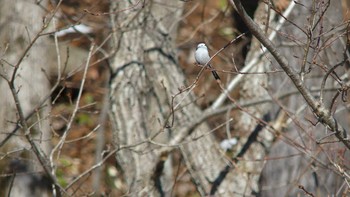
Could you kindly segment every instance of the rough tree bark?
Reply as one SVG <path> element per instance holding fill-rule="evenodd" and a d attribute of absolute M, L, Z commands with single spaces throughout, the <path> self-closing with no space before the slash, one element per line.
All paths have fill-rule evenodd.
<path fill-rule="evenodd" d="M 256 126 L 257 118 L 262 118 L 264 114 L 271 113 L 274 117 L 276 112 L 271 106 L 282 108 L 276 120 L 272 130 L 261 132 L 258 140 L 244 156 L 244 161 L 240 161 L 232 173 L 241 179 L 242 186 L 246 185 L 245 193 L 257 192 L 263 196 L 295 196 L 310 191 L 318 196 L 323 193 L 333 194 L 344 191 L 344 176 L 339 176 L 341 170 L 337 169 L 337 161 L 343 159 L 345 155 L 335 153 L 344 151 L 344 145 L 334 142 L 330 145 L 318 145 L 316 140 L 327 135 L 326 129 L 323 125 L 314 126 L 310 119 L 313 115 L 311 111 L 306 108 L 304 99 L 299 93 L 285 99 L 276 99 L 280 96 L 294 90 L 298 92 L 285 73 L 273 72 L 264 75 L 249 74 L 243 77 L 242 85 L 240 93 L 242 103 L 247 100 L 257 100 L 271 96 L 273 105 L 260 105 L 246 108 L 242 111 L 240 116 L 236 116 L 234 127 L 242 133 L 247 133 L 239 140 L 243 143 L 247 142 L 247 137 Z M 320 95 L 320 88 L 326 72 L 341 63 L 345 64 L 344 54 L 346 47 L 342 37 L 346 32 L 341 23 L 340 2 L 331 1 L 325 2 L 312 1 L 304 2 L 295 7 L 292 14 L 289 18 L 293 23 L 286 22 L 279 34 L 277 44 L 277 50 L 282 53 L 289 63 L 296 71 L 300 71 L 303 58 L 307 57 L 305 63 L 310 70 L 303 73 L 305 87 L 314 89 L 318 88 L 314 95 Z M 269 54 L 259 55 L 263 49 L 257 39 L 253 39 L 250 51 L 245 62 L 249 63 L 254 59 L 259 59 L 248 72 L 263 72 L 276 70 L 279 66 Z M 267 38 L 272 31 L 276 29 L 276 13 L 270 9 L 266 2 L 261 2 L 255 14 L 254 20 L 265 33 Z M 332 92 L 324 91 L 323 103 L 329 108 L 339 84 L 329 77 L 325 86 L 329 89 L 333 88 Z M 336 117 L 338 122 L 347 130 L 348 126 L 347 121 L 348 114 L 343 110 L 337 110 Z M 272 160 L 265 160 L 265 156 L 271 149 L 271 145 L 274 140 L 278 141 L 273 148 L 270 157 L 282 159 Z M 300 29 L 304 29 L 308 32 L 307 27 L 313 30 L 311 36 L 301 33 Z M 260 184 L 257 181 L 266 162 L 265 168 Z M 336 73 L 344 73 L 344 68 L 338 67 Z M 335 107 L 343 103 L 338 96 Z M 340 163 L 340 169 L 345 168 L 346 164 Z M 311 40 L 311 45 L 306 45 L 307 40 Z M 304 117 L 300 112 L 308 114 Z M 280 132 L 289 130 L 287 134 Z M 270 10 L 269 22 L 267 15 Z M 270 28 L 264 29 L 267 24 Z M 292 157 L 287 159 L 283 157 Z"/>
<path fill-rule="evenodd" d="M 180 150 L 199 193 L 204 196 L 209 193 L 211 184 L 228 162 L 220 151 L 212 135 L 205 135 L 211 130 L 204 124 L 197 125 L 196 121 L 201 115 L 199 108 L 193 103 L 195 98 L 192 93 L 186 96 L 181 105 L 175 112 L 171 111 L 171 104 L 172 96 L 179 92 L 179 88 L 186 86 L 183 74 L 178 64 L 174 45 L 177 27 L 184 2 L 180 1 L 168 1 L 164 4 L 154 1 L 145 1 L 142 10 L 140 5 L 130 8 L 139 1 L 129 1 L 134 4 L 118 1 L 116 7 L 119 11 L 115 19 L 115 44 L 118 48 L 112 65 L 113 71 L 111 82 L 111 120 L 113 120 L 115 145 L 121 149 L 117 154 L 117 160 L 122 171 L 131 195 L 143 196 L 147 194 L 153 196 L 162 196 L 170 193 L 175 179 L 173 175 L 171 150 L 175 148 Z M 229 174 L 218 191 L 224 196 L 231 196 L 235 187 L 228 187 L 232 182 L 234 174 Z M 184 97 L 186 92 L 175 98 L 175 104 L 180 103 L 180 98 Z M 174 124 L 172 125 L 172 116 L 174 116 Z M 176 145 L 185 141 L 183 145 Z M 166 119 L 170 115 L 170 119 Z M 152 138 L 157 133 L 156 137 Z"/>
<path fill-rule="evenodd" d="M 285 159 L 269 160 L 263 170 L 261 182 L 261 196 L 296 196 L 306 194 L 302 188 L 316 196 L 337 195 L 346 190 L 343 186 L 344 178 L 338 174 L 334 164 L 345 165 L 348 161 L 338 162 L 342 157 L 349 158 L 346 150 L 342 156 L 339 151 L 346 149 L 340 142 L 317 145 L 316 140 L 328 135 L 326 128 L 320 124 L 316 126 L 312 125 L 316 122 L 310 109 L 306 106 L 303 98 L 299 94 L 281 102 L 289 117 L 294 121 L 285 128 L 285 140 L 279 140 L 271 147 L 269 157 L 276 158 L 283 156 L 291 156 Z M 287 23 L 283 26 L 276 42 L 276 46 L 295 70 L 300 72 L 307 87 L 311 89 L 320 88 L 326 72 L 344 60 L 345 56 L 346 42 L 343 38 L 344 28 L 341 28 L 342 18 L 341 1 L 302 1 L 301 5 L 295 5 L 289 18 L 295 25 Z M 272 91 L 282 94 L 290 90 L 293 85 L 282 75 L 276 75 L 271 80 Z M 349 127 L 348 120 L 348 111 L 339 110 L 344 103 L 339 96 L 332 109 L 338 122 L 348 131 Z M 323 100 L 329 108 L 336 93 L 335 91 L 325 92 Z M 333 77 L 328 78 L 325 88 L 339 88 L 339 85 Z M 341 77 L 345 73 L 344 66 L 336 68 L 335 72 Z M 307 31 L 307 35 L 300 31 L 296 26 Z M 304 63 L 306 67 L 305 72 L 301 69 Z M 335 138 L 326 138 L 326 141 L 331 141 Z M 314 95 L 320 96 L 319 89 Z"/>
<path fill-rule="evenodd" d="M 24 54 L 25 49 L 29 47 L 32 40 L 43 26 L 43 18 L 45 11 L 43 8 L 47 6 L 47 1 L 40 1 L 41 7 L 33 1 L 18 0 L 12 1 L 0 0 L 0 40 L 1 44 L 0 67 L 0 73 L 2 76 L 0 79 L 0 138 L 1 142 L 9 133 L 11 133 L 19 122 L 18 110 L 16 109 L 14 98 L 5 79 L 10 80 L 14 71 L 14 67 L 17 63 L 19 67 L 13 81 L 16 89 L 21 109 L 26 118 L 42 100 L 44 96 L 48 94 L 50 89 L 50 84 L 47 77 L 48 71 L 48 64 L 46 50 L 47 37 L 39 38 L 30 49 L 27 54 Z M 42 170 L 27 140 L 24 136 L 24 131 L 20 130 L 14 135 L 10 139 L 4 146 L 1 147 L 1 155 L 8 154 L 9 158 L 18 158 L 10 164 L 4 160 L 1 161 L 3 168 L 7 165 L 15 172 L 24 172 L 29 171 L 35 173 L 26 175 L 18 175 L 14 180 L 11 192 L 11 196 L 42 196 L 40 187 L 37 182 L 34 187 L 29 185 L 34 179 L 38 181 L 40 177 L 36 172 Z M 50 105 L 47 101 L 27 122 L 29 127 L 31 127 L 31 136 L 39 148 L 47 155 L 50 150 L 50 134 L 49 119 Z M 18 159 L 24 156 L 28 158 L 23 160 Z"/>
<path fill-rule="evenodd" d="M 273 135 L 270 131 L 263 129 L 259 133 L 259 140 L 255 141 L 247 152 L 243 157 L 244 161 L 240 161 L 237 168 L 233 170 L 232 173 L 236 174 L 236 179 L 240 181 L 242 190 L 241 191 L 242 196 L 246 195 L 250 195 L 259 191 L 259 183 L 260 173 L 264 165 L 264 158 L 266 155 L 266 149 L 270 146 L 273 139 Z M 257 121 L 265 116 L 270 118 L 276 114 L 272 109 L 273 105 L 270 103 L 265 103 L 245 108 L 246 111 L 238 111 L 239 115 L 234 115 L 234 125 L 235 131 L 239 132 L 240 140 L 237 147 L 239 148 L 246 143 L 249 137 L 256 127 L 262 122 Z M 242 77 L 240 85 L 240 101 L 252 100 L 256 100 L 259 98 L 268 98 L 269 96 L 266 90 L 268 86 L 268 75 L 262 74 L 247 74 Z M 247 66 L 253 62 L 255 62 L 253 67 L 248 71 L 252 73 L 263 73 L 271 70 L 270 61 L 263 55 L 261 55 L 261 44 L 257 39 L 253 37 L 251 42 L 250 49 L 245 60 L 245 66 Z M 274 26 L 273 17 L 277 14 L 271 13 L 272 17 L 267 17 L 268 8 L 264 2 L 260 2 L 254 14 L 254 21 L 258 24 L 261 29 L 265 29 L 267 25 Z M 268 35 L 271 33 L 271 29 L 265 33 Z"/>
<path fill-rule="evenodd" d="M 286 99 L 282 99 L 275 103 L 282 108 L 282 112 L 288 115 L 284 122 L 285 129 L 289 133 L 275 133 L 278 141 L 272 149 L 270 157 L 279 159 L 267 160 L 262 179 L 260 196 L 295 196 L 304 194 L 308 192 L 317 196 L 328 194 L 336 195 L 344 191 L 343 185 L 345 176 L 340 175 L 342 170 L 348 161 L 346 159 L 339 163 L 338 161 L 348 157 L 344 144 L 334 141 L 329 144 L 318 144 L 317 140 L 327 135 L 327 128 L 320 124 L 314 125 L 318 120 L 311 120 L 314 115 L 305 104 L 304 97 L 300 93 Z M 337 74 L 345 73 L 343 68 L 338 66 L 347 62 L 345 42 L 341 40 L 346 28 L 342 27 L 340 1 L 329 1 L 325 2 L 313 1 L 302 1 L 294 7 L 291 16 L 287 18 L 293 22 L 287 22 L 279 33 L 278 39 L 275 43 L 276 50 L 286 58 L 290 67 L 301 76 L 303 85 L 307 90 L 316 89 L 313 97 L 323 96 L 323 100 L 319 100 L 328 108 L 331 108 L 331 104 L 335 104 L 330 111 L 335 112 L 336 123 L 348 130 L 346 116 L 339 107 L 343 102 L 340 98 L 333 100 L 337 94 L 335 90 L 345 84 L 337 82 L 337 75 L 333 72 L 326 82 L 325 87 L 334 91 L 324 91 L 322 96 L 320 89 L 327 72 L 334 68 Z M 295 86 L 285 74 L 270 74 L 268 90 L 269 94 L 274 96 L 274 101 L 278 96 L 293 90 Z M 277 67 L 276 62 L 271 61 L 272 65 Z M 270 61 L 274 57 L 266 56 Z M 338 153 L 345 151 L 344 155 Z"/>

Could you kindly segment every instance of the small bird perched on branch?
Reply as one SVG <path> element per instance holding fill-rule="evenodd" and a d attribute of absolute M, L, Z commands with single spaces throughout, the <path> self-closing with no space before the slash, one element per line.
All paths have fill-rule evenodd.
<path fill-rule="evenodd" d="M 210 58 L 207 46 L 206 47 L 205 43 L 199 43 L 197 46 L 197 48 L 195 54 L 195 59 L 197 63 L 203 66 L 207 64 L 209 62 Z M 220 80 L 220 78 L 216 71 L 215 70 L 211 70 L 212 73 L 215 79 L 216 80 Z M 211 69 L 213 69 L 210 64 L 206 65 Z"/>

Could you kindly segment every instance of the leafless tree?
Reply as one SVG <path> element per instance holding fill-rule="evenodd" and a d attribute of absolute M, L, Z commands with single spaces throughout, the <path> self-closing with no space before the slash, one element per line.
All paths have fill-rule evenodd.
<path fill-rule="evenodd" d="M 179 148 L 193 181 L 201 195 L 215 194 L 226 195 L 248 195 L 265 188 L 257 185 L 262 169 L 267 162 L 266 173 L 271 162 L 264 159 L 274 141 L 286 144 L 300 156 L 308 161 L 304 169 L 314 176 L 313 167 L 326 168 L 321 175 L 329 178 L 330 182 L 342 181 L 346 183 L 348 179 L 347 175 L 341 175 L 345 166 L 339 166 L 329 155 L 331 150 L 320 138 L 329 135 L 329 139 L 336 137 L 339 141 L 331 144 L 339 151 L 350 148 L 346 133 L 347 124 L 337 117 L 339 109 L 347 89 L 346 80 L 336 73 L 346 73 L 343 67 L 339 67 L 348 61 L 346 44 L 347 24 L 341 21 L 340 11 L 339 4 L 329 1 L 291 2 L 288 12 L 289 16 L 285 16 L 269 2 L 261 2 L 256 15 L 262 15 L 255 18 L 260 27 L 247 15 L 239 1 L 231 1 L 250 31 L 256 39 L 246 61 L 250 68 L 244 68 L 238 79 L 243 79 L 242 98 L 251 102 L 238 102 L 228 95 L 223 84 L 219 82 L 218 86 L 224 94 L 210 109 L 196 115 L 192 105 L 187 104 L 194 99 L 190 94 L 191 88 L 182 88 L 183 81 L 170 82 L 169 78 L 180 79 L 181 73 L 169 70 L 176 62 L 173 54 L 167 50 L 171 44 L 172 27 L 166 16 L 161 17 L 157 9 L 163 4 L 145 2 L 143 10 L 135 11 L 131 9 L 118 14 L 116 18 L 116 41 L 118 48 L 113 65 L 114 72 L 111 87 L 111 109 L 116 133 L 115 138 L 116 145 L 121 149 L 116 155 L 131 194 L 157 193 L 162 196 L 170 192 L 172 171 L 168 164 L 172 157 L 171 152 Z M 207 130 L 198 125 L 197 119 L 205 120 L 210 110 L 215 109 L 219 113 L 233 108 L 238 109 L 242 112 L 235 127 L 252 133 L 241 138 L 241 148 L 230 161 L 221 153 L 215 151 L 215 142 Z M 316 194 L 316 188 L 320 185 L 301 182 L 294 182 L 284 195 L 309 192 Z M 332 188 L 335 193 L 342 192 L 345 186 L 341 184 L 325 183 L 325 188 Z M 219 108 L 227 96 L 233 105 Z M 118 4 L 118 8 L 126 8 L 136 5 L 137 1 L 132 4 L 122 5 Z M 295 180 L 294 175 L 281 177 L 285 182 L 289 179 Z M 184 121 L 183 116 L 188 110 L 192 113 Z M 295 133 L 301 139 L 295 139 L 287 133 Z M 280 157 L 291 157 L 286 150 Z M 294 163 L 300 177 L 300 168 Z M 289 173 L 288 169 L 277 172 Z M 184 103 L 188 106 L 178 110 Z M 321 190 L 330 194 L 332 190 Z M 206 156 L 202 155 L 201 150 L 205 150 Z M 228 162 L 223 168 L 221 162 Z M 171 26 L 162 25 L 164 21 Z M 337 155 L 338 159 L 347 157 Z M 125 30 L 123 24 L 128 24 Z M 211 155 L 218 155 L 220 159 Z M 264 129 L 258 126 L 263 124 Z M 276 193 L 280 190 L 271 190 Z"/>
<path fill-rule="evenodd" d="M 201 22 L 180 45 L 193 49 L 181 56 L 185 61 L 179 61 L 178 54 L 184 48 L 178 48 L 179 27 L 186 30 L 187 17 L 200 6 L 200 2 L 147 0 L 111 1 L 107 12 L 85 9 L 75 17 L 69 17 L 59 12 L 62 1 L 51 1 L 53 10 L 48 10 L 47 1 L 38 1 L 37 5 L 20 0 L 10 3 L 0 0 L 0 25 L 1 57 L 0 102 L 2 107 L 0 111 L 1 143 L 1 167 L 5 166 L 5 158 L 23 158 L 9 162 L 14 170 L 2 176 L 7 178 L 7 193 L 12 196 L 39 195 L 33 191 L 20 192 L 21 185 L 30 179 L 40 180 L 35 183 L 47 187 L 47 195 L 58 196 L 62 195 L 73 196 L 81 191 L 85 194 L 104 194 L 100 191 L 102 167 L 114 156 L 117 168 L 118 194 L 134 196 L 164 196 L 187 195 L 176 190 L 180 182 L 185 182 L 192 191 L 202 196 L 321 196 L 326 195 L 347 196 L 350 185 L 349 167 L 348 110 L 349 22 L 342 19 L 340 1 L 303 1 L 269 0 L 256 2 L 255 13 L 246 14 L 248 1 L 229 0 L 223 11 L 218 11 L 209 19 L 202 9 Z M 81 111 L 82 97 L 89 67 L 103 61 L 108 61 L 110 74 L 108 88 L 98 125 L 87 135 L 77 139 L 69 140 L 77 114 Z M 84 17 L 90 18 L 109 17 L 108 25 L 110 33 L 98 41 L 72 24 L 70 29 L 89 39 L 89 45 L 78 66 L 65 73 L 61 73 L 72 53 L 68 51 L 63 59 L 56 31 L 48 29 L 49 23 L 57 28 L 56 17 L 68 21 L 82 22 Z M 64 184 L 58 181 L 59 161 L 62 157 L 66 144 L 91 137 L 97 130 L 99 134 L 94 164 L 80 174 L 74 175 Z M 49 98 L 59 83 L 81 70 L 81 80 L 77 88 L 77 96 L 65 121 L 65 127 L 59 135 L 52 137 L 49 126 L 50 108 Z M 204 33 L 211 30 L 211 23 L 219 17 L 232 17 L 229 12 L 236 12 L 248 31 L 233 36 L 220 47 L 217 37 L 207 38 Z M 205 79 L 211 68 L 194 64 L 193 53 L 199 37 L 207 43 L 211 51 L 212 63 L 224 58 L 225 65 L 215 65 L 215 69 L 223 80 Z M 231 51 L 241 39 L 247 40 L 252 35 L 247 55 L 243 55 L 242 65 L 236 65 L 235 57 Z M 206 96 L 212 98 L 212 104 L 198 105 L 203 96 L 194 93 L 196 89 L 204 87 L 210 82 L 219 94 Z M 44 54 L 50 49 L 55 51 L 54 55 L 58 65 L 54 87 L 49 87 L 50 70 L 47 66 L 50 56 Z M 113 146 L 107 148 L 102 141 L 107 110 L 111 124 L 113 136 Z M 187 62 L 198 71 L 193 79 L 186 80 L 181 64 Z M 88 176 L 92 175 L 94 188 L 83 187 Z M 45 175 L 48 184 L 44 184 L 40 175 Z M 94 59 L 94 54 L 100 54 L 101 59 Z M 47 35 L 54 35 L 50 43 Z M 189 9 L 183 9 L 187 5 L 194 5 Z"/>
<path fill-rule="evenodd" d="M 46 55 L 47 37 L 41 38 L 40 34 L 47 28 L 48 24 L 44 16 L 47 2 L 43 1 L 36 5 L 30 2 L 20 0 L 11 2 L 1 1 L 0 21 L 1 59 L 1 74 L 0 85 L 1 97 L 0 101 L 2 106 L 0 112 L 1 142 L 2 158 L 12 158 L 11 164 L 9 164 L 10 172 L 14 173 L 11 177 L 11 195 L 16 196 L 32 195 L 35 196 L 42 193 L 39 186 L 31 188 L 29 184 L 36 178 L 38 181 L 44 177 L 35 172 L 42 171 L 46 172 L 55 185 L 55 178 L 51 176 L 50 169 L 48 165 L 48 155 L 51 149 L 51 134 L 49 124 L 49 120 L 50 104 L 47 99 L 50 91 L 50 83 L 47 75 L 49 71 L 48 64 L 48 59 Z M 21 155 L 27 155 L 21 159 L 27 158 L 29 162 L 19 159 Z"/>

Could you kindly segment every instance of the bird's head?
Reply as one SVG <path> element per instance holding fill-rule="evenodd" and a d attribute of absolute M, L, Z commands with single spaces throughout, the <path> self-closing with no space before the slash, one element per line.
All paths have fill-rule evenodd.
<path fill-rule="evenodd" d="M 207 45 L 206 47 L 205 43 L 200 43 L 197 45 L 197 49 L 202 48 L 203 48 L 207 49 Z"/>

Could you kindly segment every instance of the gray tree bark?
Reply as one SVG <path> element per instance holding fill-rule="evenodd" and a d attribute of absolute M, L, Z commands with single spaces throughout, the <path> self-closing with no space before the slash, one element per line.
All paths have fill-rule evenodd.
<path fill-rule="evenodd" d="M 328 135 L 327 130 L 323 125 L 314 126 L 310 118 L 314 116 L 305 104 L 305 100 L 300 93 L 290 96 L 286 99 L 281 99 L 277 97 L 297 89 L 284 72 L 271 73 L 267 75 L 259 75 L 251 74 L 244 76 L 240 93 L 242 103 L 247 100 L 257 100 L 271 96 L 273 105 L 261 105 L 245 108 L 241 115 L 235 118 L 235 128 L 243 133 L 251 133 L 257 122 L 257 118 L 261 118 L 266 113 L 276 114 L 275 107 L 282 108 L 277 118 L 268 131 L 260 132 L 259 140 L 261 147 L 257 142 L 254 147 L 244 155 L 245 162 L 240 162 L 237 166 L 245 166 L 240 169 L 235 169 L 234 173 L 248 175 L 248 191 L 255 191 L 262 196 L 296 196 L 310 192 L 317 196 L 324 194 L 337 195 L 345 191 L 344 187 L 346 176 L 340 175 L 342 170 L 346 168 L 342 161 L 339 166 L 338 159 L 343 160 L 344 155 L 334 153 L 338 150 L 342 152 L 346 147 L 341 143 L 334 141 L 331 145 L 325 144 L 319 145 L 316 141 Z M 341 36 L 347 33 L 342 22 L 340 1 L 321 2 L 317 1 L 303 2 L 293 8 L 291 16 L 287 17 L 291 22 L 286 22 L 279 32 L 277 41 L 273 40 L 276 44 L 276 50 L 286 58 L 290 66 L 303 77 L 303 84 L 310 89 L 318 89 L 313 95 L 321 95 L 321 84 L 326 74 L 332 67 L 336 67 L 336 72 L 341 76 L 345 71 L 344 67 L 337 67 L 340 63 L 344 65 L 347 60 L 346 42 Z M 333 102 L 337 90 L 342 84 L 337 83 L 334 76 L 328 78 L 325 85 L 326 89 L 333 89 L 333 91 L 324 91 L 323 101 L 328 108 L 335 103 L 332 109 L 338 122 L 348 130 L 347 118 L 348 114 L 344 109 L 344 102 L 339 98 Z M 246 60 L 247 65 L 254 58 L 258 60 L 250 72 L 263 72 L 276 70 L 280 67 L 268 53 L 258 57 L 263 49 L 258 40 L 253 39 L 250 51 Z M 267 38 L 276 27 L 276 13 L 268 8 L 267 2 L 261 2 L 255 14 L 254 20 L 265 33 Z M 301 72 L 304 59 L 307 69 Z M 240 139 L 243 143 L 248 140 L 245 135 Z M 348 81 L 343 75 L 343 84 Z M 267 14 L 270 10 L 270 20 L 268 20 Z M 326 138 L 326 142 L 335 138 Z M 265 167 L 261 177 L 260 172 Z M 270 27 L 265 30 L 266 24 Z M 255 182 L 260 178 L 260 183 Z M 273 140 L 278 142 L 272 144 Z M 303 33 L 302 29 L 308 33 Z M 271 151 L 270 155 L 265 155 Z M 275 159 L 265 159 L 270 157 Z M 310 45 L 306 44 L 310 41 Z"/>
<path fill-rule="evenodd" d="M 15 65 L 19 65 L 13 81 L 18 97 L 18 102 L 25 117 L 27 117 L 39 104 L 50 91 L 50 84 L 47 77 L 48 71 L 47 51 L 46 46 L 48 37 L 42 37 L 37 40 L 25 55 L 25 49 L 29 47 L 32 40 L 42 28 L 45 10 L 42 8 L 47 6 L 47 1 L 40 1 L 41 8 L 32 1 L 18 0 L 12 1 L 0 0 L 0 38 L 1 46 L 0 73 L 2 76 L 0 79 L 0 142 L 12 132 L 19 122 L 19 112 L 15 104 L 14 98 L 5 79 L 10 80 L 13 74 Z M 36 172 L 42 171 L 41 166 L 32 152 L 31 147 L 24 135 L 24 131 L 20 129 L 10 139 L 6 144 L 1 147 L 1 155 L 8 154 L 9 158 L 16 158 L 20 161 L 14 161 L 10 164 L 3 159 L 2 166 L 11 165 L 13 172 L 34 172 L 33 176 L 29 175 L 16 176 L 11 189 L 11 196 L 40 196 L 45 195 L 40 189 L 41 186 L 31 187 L 31 181 L 38 179 Z M 30 135 L 34 142 L 42 152 L 48 155 L 50 148 L 50 129 L 49 122 L 50 102 L 45 102 L 27 122 L 28 126 L 31 131 Z M 27 159 L 21 160 L 21 158 L 26 157 Z"/>
<path fill-rule="evenodd" d="M 335 141 L 329 144 L 317 144 L 316 141 L 329 134 L 322 124 L 314 125 L 317 121 L 309 108 L 305 105 L 305 101 L 300 94 L 279 101 L 279 105 L 282 109 L 281 113 L 285 116 L 282 131 L 271 148 L 266 147 L 269 153 L 267 158 L 281 158 L 267 160 L 263 170 L 260 185 L 260 196 L 292 196 L 305 195 L 306 191 L 316 196 L 338 196 L 347 189 L 344 185 L 344 177 L 339 174 L 339 170 L 336 166 L 341 158 L 349 158 L 347 150 L 343 156 L 336 151 L 342 151 L 347 148 L 341 143 Z M 297 4 L 288 18 L 292 23 L 288 22 L 282 27 L 275 42 L 277 50 L 287 59 L 290 66 L 303 77 L 303 82 L 308 89 L 319 89 L 313 94 L 317 99 L 321 94 L 321 85 L 327 71 L 343 61 L 346 53 L 346 42 L 342 35 L 345 31 L 342 27 L 341 1 L 302 1 L 301 4 Z M 282 74 L 270 74 L 268 89 L 271 95 L 278 96 L 295 89 L 289 78 Z M 332 110 L 335 114 L 336 120 L 348 131 L 349 125 L 347 120 L 349 115 L 347 111 L 342 109 L 345 103 L 338 96 Z M 336 89 L 340 87 L 335 75 L 328 77 L 325 86 L 329 89 L 334 87 L 333 91 L 324 91 L 323 101 L 329 109 L 336 94 Z M 338 66 L 335 71 L 339 77 L 346 73 L 344 67 Z M 335 137 L 329 137 L 324 141 L 333 141 Z M 273 60 L 271 67 L 279 67 Z M 340 168 L 345 168 L 341 161 Z M 305 64 L 305 71 L 301 68 Z M 302 28 L 306 33 L 302 32 Z"/>
<path fill-rule="evenodd" d="M 192 93 L 188 94 L 176 111 L 172 113 L 172 97 L 179 92 L 179 88 L 187 85 L 182 72 L 178 64 L 174 42 L 180 15 L 182 10 L 183 2 L 179 1 L 168 1 L 164 4 L 154 1 L 145 1 L 143 9 L 128 9 L 118 13 L 115 19 L 115 44 L 118 48 L 112 64 L 113 71 L 111 83 L 111 118 L 114 128 L 114 143 L 120 149 L 117 153 L 117 160 L 126 181 L 130 195 L 169 196 L 176 178 L 172 168 L 172 149 L 179 149 L 200 195 L 209 195 L 211 184 L 228 162 L 220 151 L 213 136 L 209 134 L 210 129 L 204 124 L 195 123 L 201 115 L 199 108 L 193 103 L 195 98 Z M 232 183 L 234 174 L 226 177 L 218 192 L 224 196 L 231 196 L 234 188 L 227 186 Z M 116 6 L 120 11 L 133 5 L 125 2 L 118 2 Z M 186 92 L 175 98 L 175 106 L 188 93 Z M 134 4 L 138 1 L 130 1 Z M 171 123 L 174 117 L 174 124 Z"/>

